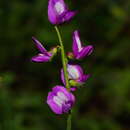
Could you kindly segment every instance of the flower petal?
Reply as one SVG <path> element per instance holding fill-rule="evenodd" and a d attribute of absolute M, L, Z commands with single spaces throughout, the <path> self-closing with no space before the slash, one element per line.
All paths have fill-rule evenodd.
<path fill-rule="evenodd" d="M 36 56 L 32 57 L 31 61 L 36 62 L 46 62 L 50 61 L 51 57 L 47 56 L 44 56 L 46 55 L 39 53 L 41 54 L 39 54 Z"/>
<path fill-rule="evenodd" d="M 54 4 L 53 0 L 49 0 L 48 9 L 48 17 L 49 21 L 53 24 L 57 24 L 57 19 L 56 12 L 54 10 Z"/>
<path fill-rule="evenodd" d="M 41 53 L 46 54 L 44 55 L 50 56 L 50 55 L 40 42 L 34 37 L 32 37 L 32 39 L 35 45 Z"/>
<path fill-rule="evenodd" d="M 52 92 L 49 92 L 47 99 L 47 103 L 50 107 L 54 113 L 58 114 L 62 114 L 68 112 L 71 108 L 75 101 L 75 96 L 70 92 L 63 86 L 58 85 L 56 86 L 52 89 Z"/>
<path fill-rule="evenodd" d="M 93 46 L 91 45 L 87 45 L 89 46 L 84 47 L 78 54 L 76 57 L 76 59 L 81 59 L 85 57 L 86 56 L 90 55 L 93 51 Z"/>
<path fill-rule="evenodd" d="M 65 12 L 67 8 L 63 0 L 49 0 L 48 9 L 48 17 L 49 21 L 53 24 L 59 24 L 61 21 L 61 19 L 59 19 L 59 16 Z"/>
<path fill-rule="evenodd" d="M 68 100 L 74 102 L 71 104 L 74 104 L 75 100 L 75 99 L 74 95 L 70 92 L 63 86 L 60 86 L 58 85 L 53 88 L 53 92 L 56 92 L 57 94 L 58 91 L 63 92 L 68 99 Z"/>
<path fill-rule="evenodd" d="M 77 29 L 75 32 L 74 30 L 73 37 L 73 44 L 72 49 L 75 56 L 77 56 L 79 51 L 82 49 L 81 41 L 80 40 L 79 31 Z"/>
<path fill-rule="evenodd" d="M 73 79 L 74 80 L 78 79 L 82 76 L 83 72 L 82 68 L 78 65 L 72 65 L 68 64 L 67 71 L 68 71 L 69 79 Z"/>
<path fill-rule="evenodd" d="M 47 99 L 47 103 L 50 107 L 54 113 L 58 114 L 62 114 L 62 107 L 60 107 L 54 102 L 53 97 L 55 96 L 53 92 L 49 92 L 48 95 Z"/>
<path fill-rule="evenodd" d="M 68 74 L 69 80 L 76 80 L 81 79 L 79 78 L 83 76 L 83 71 L 81 67 L 82 66 L 76 65 L 72 65 L 68 64 L 67 67 Z M 61 69 L 61 79 L 64 85 L 65 85 L 65 81 L 63 69 Z"/>
<path fill-rule="evenodd" d="M 62 18 L 62 22 L 66 22 L 71 20 L 76 14 L 76 11 L 67 11 Z"/>
<path fill-rule="evenodd" d="M 63 69 L 61 69 L 61 79 L 63 84 L 65 85 L 65 81 Z"/>
<path fill-rule="evenodd" d="M 68 10 L 68 8 L 64 1 L 65 0 L 54 0 L 52 1 L 56 4 L 54 4 L 54 9 L 58 16 L 59 14 L 59 16 Z"/>
<path fill-rule="evenodd" d="M 56 85 L 53 89 L 52 88 L 53 92 L 57 93 L 59 91 L 63 92 L 67 97 L 69 97 L 69 93 L 64 86 L 57 85 L 57 87 Z"/>
<path fill-rule="evenodd" d="M 90 74 L 86 74 L 88 75 L 82 75 L 78 81 L 79 82 L 83 83 L 87 81 L 87 80 L 90 76 Z"/>
<path fill-rule="evenodd" d="M 76 91 L 77 89 L 77 87 L 73 86 L 72 88 L 71 86 L 71 91 Z"/>
<path fill-rule="evenodd" d="M 64 0 L 49 0 L 48 9 L 48 17 L 49 21 L 53 24 L 61 24 L 65 22 L 70 20 L 75 14 L 75 12 L 74 11 L 70 11 L 69 12 L 68 7 L 65 3 Z"/>

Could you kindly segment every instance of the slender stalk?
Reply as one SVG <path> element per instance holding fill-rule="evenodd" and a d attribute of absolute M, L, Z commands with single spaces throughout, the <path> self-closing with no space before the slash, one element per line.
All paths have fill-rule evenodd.
<path fill-rule="evenodd" d="M 61 36 L 61 34 L 57 26 L 55 26 L 55 30 L 56 30 L 59 41 L 61 48 L 61 55 L 63 67 L 64 74 L 66 85 L 66 87 L 69 91 L 70 89 L 69 83 L 68 76 L 67 72 L 68 74 L 67 69 L 67 61 L 64 48 L 63 42 Z"/>
<path fill-rule="evenodd" d="M 67 123 L 67 130 L 71 130 L 71 119 L 72 117 L 71 112 L 68 116 Z"/>
<path fill-rule="evenodd" d="M 67 59 L 65 53 L 63 42 L 61 36 L 61 34 L 57 26 L 55 26 L 55 30 L 56 30 L 59 41 L 61 48 L 61 56 L 63 67 L 64 75 L 66 84 L 66 88 L 67 88 L 69 92 L 70 90 L 69 82 L 68 78 L 67 65 Z M 70 112 L 67 119 L 67 129 L 65 130 L 71 130 L 71 118 L 72 114 L 71 116 L 71 110 Z"/>

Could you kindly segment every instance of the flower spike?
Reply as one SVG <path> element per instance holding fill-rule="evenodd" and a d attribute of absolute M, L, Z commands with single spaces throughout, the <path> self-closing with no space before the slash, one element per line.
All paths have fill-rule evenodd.
<path fill-rule="evenodd" d="M 80 32 L 76 30 L 75 32 L 74 30 L 73 37 L 73 44 L 72 48 L 74 57 L 77 59 L 81 59 L 85 57 L 86 56 L 90 55 L 93 51 L 93 47 L 94 46 L 90 45 L 83 47 L 80 39 L 79 33 Z"/>
<path fill-rule="evenodd" d="M 87 75 L 83 73 L 83 68 L 82 70 L 81 66 L 77 65 L 72 65 L 68 64 L 67 67 L 69 81 L 70 85 L 76 87 L 80 86 L 85 83 L 85 82 L 90 76 L 88 73 Z M 65 85 L 65 80 L 64 76 L 63 69 L 61 69 L 61 79 L 64 85 Z M 73 89 L 72 90 L 73 92 Z"/>
<path fill-rule="evenodd" d="M 57 85 L 57 86 L 54 87 L 51 92 L 48 93 L 47 102 L 47 103 L 50 107 L 54 113 L 59 114 L 68 113 L 71 109 L 74 104 L 75 100 L 75 99 L 74 95 L 70 92 L 68 92 L 66 88 L 62 86 Z"/>
<path fill-rule="evenodd" d="M 52 51 L 55 49 L 53 48 L 49 53 L 46 49 L 45 49 L 41 43 L 34 37 L 32 37 L 32 39 L 36 47 L 39 51 L 38 55 L 35 56 L 31 58 L 31 61 L 36 62 L 46 62 L 50 61 L 56 52 L 57 51 Z M 56 50 L 57 48 L 58 47 L 55 48 Z"/>
<path fill-rule="evenodd" d="M 49 21 L 53 24 L 61 24 L 68 21 L 72 19 L 73 15 L 74 17 L 76 13 L 75 11 L 70 11 L 64 1 L 65 0 L 49 0 L 48 7 L 48 17 Z"/>

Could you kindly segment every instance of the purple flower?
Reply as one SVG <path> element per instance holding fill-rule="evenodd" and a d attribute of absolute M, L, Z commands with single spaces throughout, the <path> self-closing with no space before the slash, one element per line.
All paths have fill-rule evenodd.
<path fill-rule="evenodd" d="M 68 92 L 66 88 L 62 86 L 57 85 L 57 87 L 56 85 L 53 89 L 52 87 L 52 91 L 48 93 L 47 102 L 47 103 L 50 107 L 54 113 L 59 114 L 68 113 L 71 109 L 75 101 L 75 99 L 74 95 L 70 92 Z"/>
<path fill-rule="evenodd" d="M 72 65 L 68 64 L 67 67 L 69 81 L 71 86 L 76 86 L 74 88 L 77 86 L 79 86 L 83 84 L 84 82 L 85 84 L 85 82 L 90 76 L 88 73 L 87 75 L 83 73 L 83 68 L 82 70 L 81 66 L 77 65 Z M 64 76 L 63 69 L 61 69 L 61 79 L 64 85 L 65 85 L 65 80 Z M 72 89 L 73 92 L 75 89 Z"/>
<path fill-rule="evenodd" d="M 50 61 L 52 57 L 53 57 L 56 52 L 56 48 L 53 48 L 49 53 L 42 45 L 36 38 L 32 37 L 32 39 L 35 45 L 39 51 L 38 55 L 37 55 L 33 57 L 32 57 L 31 61 L 36 62 L 46 62 Z"/>
<path fill-rule="evenodd" d="M 49 21 L 53 24 L 61 24 L 70 20 L 71 20 L 71 18 L 77 13 L 74 11 L 69 11 L 68 7 L 65 3 L 64 0 L 49 0 L 48 9 L 48 15 Z"/>
<path fill-rule="evenodd" d="M 80 32 L 76 30 L 75 32 L 74 30 L 73 37 L 73 46 L 72 47 L 73 53 L 68 53 L 69 55 L 69 57 L 73 58 L 73 57 L 77 59 L 81 59 L 85 57 L 86 56 L 90 55 L 93 51 L 93 47 L 94 46 L 90 45 L 83 47 L 80 39 L 79 33 Z"/>

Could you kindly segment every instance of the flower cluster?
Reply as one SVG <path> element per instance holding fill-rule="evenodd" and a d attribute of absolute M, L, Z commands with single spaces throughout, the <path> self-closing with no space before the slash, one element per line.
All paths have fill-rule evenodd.
<path fill-rule="evenodd" d="M 69 62 L 66 62 L 67 72 L 68 80 L 70 88 L 70 90 L 68 90 L 65 86 L 66 86 L 66 82 L 65 77 L 64 70 L 65 69 L 61 68 L 61 80 L 64 86 L 59 85 L 57 85 L 53 87 L 51 92 L 48 93 L 47 102 L 51 109 L 54 113 L 59 114 L 68 113 L 71 109 L 75 102 L 75 97 L 73 93 L 72 92 L 76 90 L 77 90 L 78 87 L 83 85 L 87 80 L 90 76 L 90 74 L 84 74 L 83 68 L 79 65 L 75 64 L 70 64 Z M 76 12 L 77 11 L 70 11 L 64 1 L 65 0 L 49 0 L 48 7 L 48 18 L 51 23 L 51 24 L 58 25 L 67 22 L 73 18 L 75 16 Z M 75 30 L 72 37 L 73 41 L 72 46 L 72 52 L 68 52 L 66 58 L 68 57 L 68 59 L 67 61 L 70 59 L 74 59 L 79 60 L 84 58 L 90 55 L 93 51 L 93 46 L 91 45 L 83 46 L 81 41 L 80 38 L 79 31 L 77 30 Z M 55 55 L 56 55 L 58 50 L 60 50 L 60 47 L 58 46 L 54 47 L 48 51 L 43 47 L 43 46 L 36 38 L 32 37 L 32 39 L 35 45 L 39 52 L 36 56 L 32 57 L 31 61 L 36 62 L 48 62 L 52 60 Z"/>

